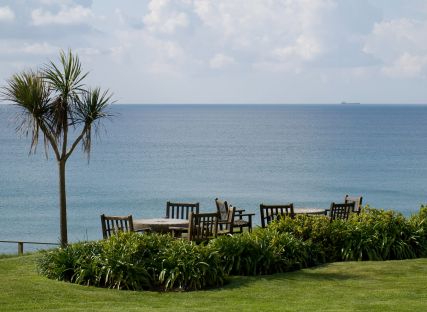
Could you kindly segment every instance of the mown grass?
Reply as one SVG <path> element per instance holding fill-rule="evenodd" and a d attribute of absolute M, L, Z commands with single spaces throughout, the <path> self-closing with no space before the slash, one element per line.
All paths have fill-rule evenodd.
<path fill-rule="evenodd" d="M 417 311 L 427 311 L 427 259 L 421 259 L 397 261 L 361 262 L 345 262 L 328 264 L 323 266 L 287 273 L 256 277 L 233 277 L 227 285 L 220 289 L 192 292 L 138 292 L 96 288 L 50 280 L 37 274 L 35 260 L 38 254 L 26 256 L 0 259 L 0 311 L 54 310 L 59 311 L 186 311 L 190 310 L 205 311 Z"/>

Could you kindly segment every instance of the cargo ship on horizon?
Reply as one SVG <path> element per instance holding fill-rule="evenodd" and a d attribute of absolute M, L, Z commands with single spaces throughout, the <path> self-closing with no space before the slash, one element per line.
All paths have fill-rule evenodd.
<path fill-rule="evenodd" d="M 358 102 L 349 102 L 343 101 L 339 104 L 348 105 L 358 105 L 362 103 Z"/>

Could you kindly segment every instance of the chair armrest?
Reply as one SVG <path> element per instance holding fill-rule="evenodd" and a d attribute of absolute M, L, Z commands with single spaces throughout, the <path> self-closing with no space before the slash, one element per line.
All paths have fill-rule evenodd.
<path fill-rule="evenodd" d="M 235 213 L 239 213 L 239 214 L 245 211 L 245 209 L 237 209 L 236 208 Z"/>
<path fill-rule="evenodd" d="M 177 226 L 175 227 L 169 227 L 169 230 L 182 231 L 188 231 L 188 227 L 181 227 Z"/>
<path fill-rule="evenodd" d="M 255 215 L 255 213 L 246 213 L 244 214 L 239 214 L 239 216 L 250 216 L 251 217 Z"/>
<path fill-rule="evenodd" d="M 141 233 L 147 232 L 147 233 L 151 232 L 151 228 L 149 227 L 145 227 L 147 228 L 141 228 L 134 230 L 134 232 Z"/>

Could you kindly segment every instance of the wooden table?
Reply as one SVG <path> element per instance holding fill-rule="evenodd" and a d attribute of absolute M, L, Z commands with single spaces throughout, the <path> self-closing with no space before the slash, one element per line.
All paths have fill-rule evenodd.
<path fill-rule="evenodd" d="M 315 215 L 326 215 L 326 209 L 322 208 L 315 208 L 305 207 L 303 208 L 294 208 L 294 213 L 297 214 Z"/>
<path fill-rule="evenodd" d="M 161 218 L 152 218 L 150 219 L 133 219 L 134 230 L 136 231 L 144 229 L 149 228 L 154 232 L 165 233 L 170 232 L 169 227 L 178 227 L 187 228 L 190 220 L 184 219 Z"/>

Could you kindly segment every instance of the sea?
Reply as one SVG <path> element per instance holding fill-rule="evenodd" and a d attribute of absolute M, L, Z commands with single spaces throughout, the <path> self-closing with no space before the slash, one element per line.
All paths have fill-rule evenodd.
<path fill-rule="evenodd" d="M 166 105 L 116 105 L 111 106 L 112 117 L 105 120 L 94 137 L 89 161 L 80 147 L 76 149 L 67 163 L 68 236 L 71 242 L 102 239 L 100 214 L 131 215 L 135 218 L 164 217 L 166 201 L 199 202 L 203 212 L 215 211 L 214 198 L 219 197 L 238 207 L 257 214 L 253 220 L 259 225 L 259 203 L 274 204 L 293 202 L 296 207 L 329 207 L 331 202 L 342 202 L 346 194 L 363 197 L 363 202 L 371 207 L 396 210 L 407 216 L 419 211 L 420 205 L 427 203 L 427 106 L 421 105 Z M 59 243 L 58 164 L 50 150 L 46 156 L 42 139 L 35 155 L 29 155 L 30 141 L 24 134 L 16 132 L 16 108 L 11 105 L 0 105 L 0 240 L 15 240 Z M 0 243 L 0 253 L 17 253 L 17 244 Z M 25 245 L 25 251 L 50 247 L 41 245 Z"/>

